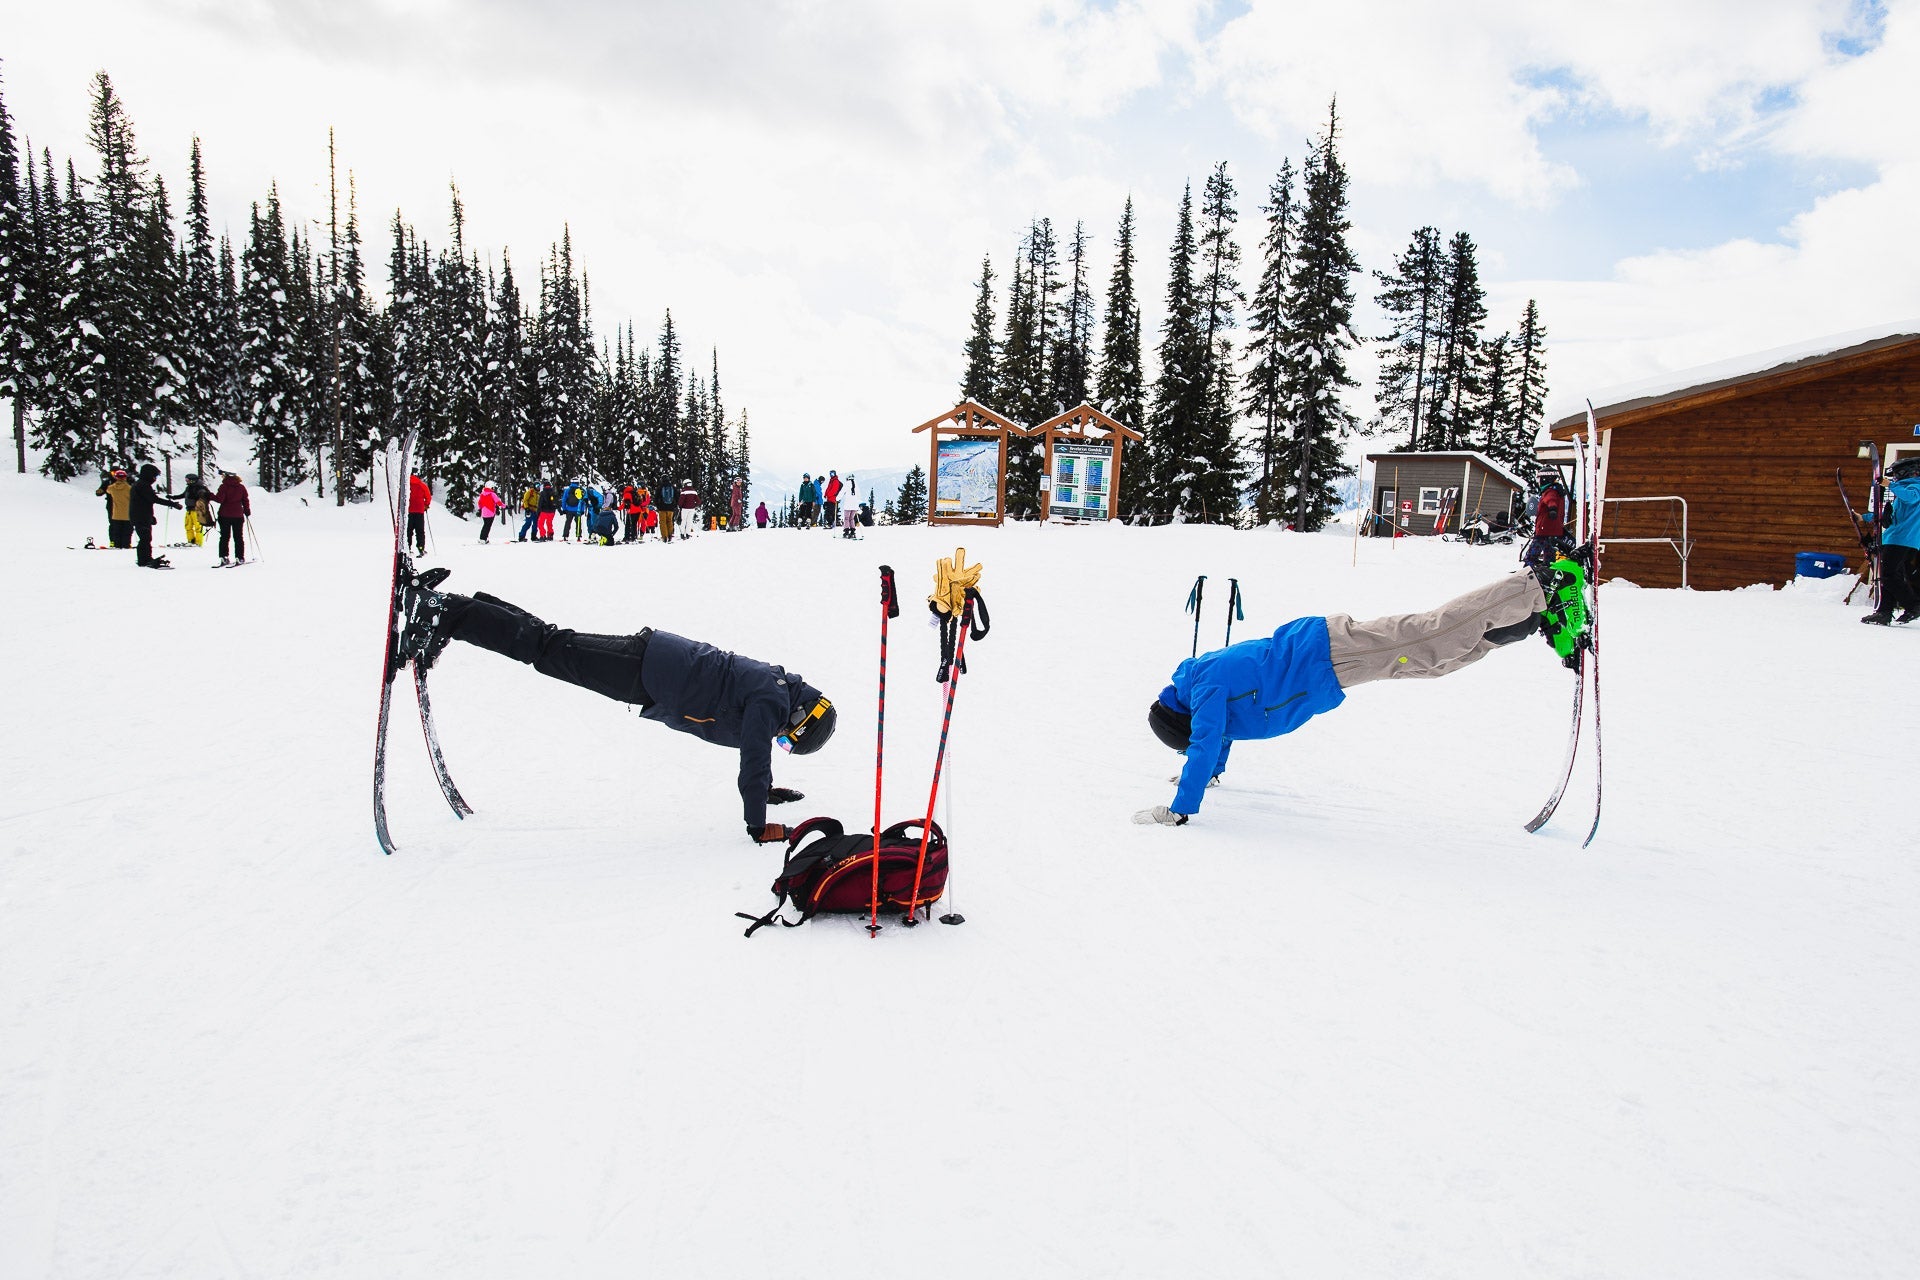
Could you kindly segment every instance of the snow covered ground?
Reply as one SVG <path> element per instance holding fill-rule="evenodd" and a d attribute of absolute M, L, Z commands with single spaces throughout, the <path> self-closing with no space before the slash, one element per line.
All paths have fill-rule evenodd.
<path fill-rule="evenodd" d="M 7 608 L 0 814 L 0 1277 L 1031 1276 L 1868 1277 L 1920 1272 L 1920 975 L 1911 812 L 1903 786 L 1920 631 L 1861 628 L 1834 584 L 1716 594 L 1606 588 L 1606 824 L 1583 853 L 1591 774 L 1541 836 L 1521 832 L 1559 767 L 1570 679 L 1534 641 L 1436 683 L 1366 687 L 1289 739 L 1240 746 L 1225 784 L 1186 829 L 1134 828 L 1130 811 L 1169 799 L 1177 760 L 1146 733 L 1143 711 L 1191 640 L 1182 604 L 1196 572 L 1210 575 L 1204 639 L 1218 644 L 1227 577 L 1242 580 L 1248 637 L 1299 614 L 1424 608 L 1509 569 L 1512 549 L 1365 543 L 1338 538 L 1196 529 L 875 530 L 859 544 L 791 530 L 622 549 L 474 544 L 474 526 L 434 521 L 450 589 L 491 591 L 579 630 L 672 629 L 789 666 L 830 693 L 843 713 L 833 747 L 775 770 L 809 799 L 785 814 L 870 815 L 877 563 L 898 568 L 907 612 L 893 628 L 888 818 L 922 812 L 938 724 L 935 641 L 916 602 L 958 540 L 981 562 L 994 625 L 959 692 L 950 776 L 956 927 L 866 933 L 844 918 L 742 939 L 735 910 L 763 910 L 779 856 L 742 835 L 731 756 L 487 653 L 455 646 L 433 678 L 450 768 L 479 814 L 458 823 L 436 793 L 403 689 L 390 761 L 396 857 L 374 846 L 368 793 L 388 536 L 380 510 L 258 499 L 259 563 L 207 577 L 208 551 L 173 550 L 176 573 L 137 572 L 129 554 L 68 551 L 105 528 L 90 486 L 0 479 Z"/>

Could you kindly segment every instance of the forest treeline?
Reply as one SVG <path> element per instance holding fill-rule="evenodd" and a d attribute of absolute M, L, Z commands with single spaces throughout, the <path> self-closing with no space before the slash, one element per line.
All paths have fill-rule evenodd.
<path fill-rule="evenodd" d="M 565 229 L 524 284 L 504 248 L 496 264 L 467 242 L 465 209 L 453 188 L 446 239 L 436 248 L 396 211 L 387 227 L 385 304 L 369 288 L 367 255 L 351 175 L 322 232 L 290 225 L 275 184 L 253 208 L 242 241 L 212 231 L 205 167 L 198 138 L 191 147 L 184 218 L 176 225 L 168 186 L 139 151 L 128 111 L 104 71 L 92 83 L 87 169 L 19 140 L 0 93 L 0 395 L 12 399 L 18 467 L 24 471 L 30 441 L 46 474 L 65 479 L 111 465 L 178 457 L 204 471 L 223 434 L 244 435 L 262 487 L 278 491 L 305 483 L 341 502 L 369 491 L 375 452 L 388 437 L 416 428 L 420 471 L 441 482 L 451 503 L 465 507 L 481 484 L 582 476 L 662 486 L 689 479 L 704 493 L 721 493 L 751 468 L 746 413 L 731 423 L 723 405 L 717 349 L 707 361 L 687 357 L 669 309 L 650 345 L 628 324 L 596 337 L 588 278 Z"/>
<path fill-rule="evenodd" d="M 1163 318 L 1148 382 L 1137 287 L 1137 230 L 1131 196 L 1123 208 L 1098 321 L 1085 223 L 1064 239 L 1049 217 L 1032 221 L 1014 256 L 1004 312 L 996 308 L 992 256 L 983 259 L 963 359 L 960 394 L 1021 423 L 1035 424 L 1086 401 L 1146 436 L 1124 454 L 1117 514 L 1137 520 L 1283 521 L 1314 530 L 1340 507 L 1340 484 L 1353 474 L 1345 443 L 1356 435 L 1395 437 L 1397 449 L 1478 450 L 1511 469 L 1525 468 L 1545 409 L 1545 334 L 1535 303 L 1529 300 L 1517 330 L 1491 335 L 1473 238 L 1422 227 L 1391 270 L 1372 273 L 1389 332 L 1376 336 L 1381 364 L 1373 418 L 1362 421 L 1345 406 L 1349 354 L 1363 341 L 1352 328 L 1359 263 L 1348 243 L 1348 176 L 1338 156 L 1338 111 L 1330 106 L 1326 126 L 1297 167 L 1284 160 L 1261 205 L 1259 259 L 1249 292 L 1238 238 L 1238 193 L 1224 161 L 1207 176 L 1196 204 L 1191 185 L 1183 192 L 1169 255 Z M 1017 446 L 1009 455 L 1007 508 L 1016 516 L 1037 513 L 1043 476 L 1040 452 Z"/>

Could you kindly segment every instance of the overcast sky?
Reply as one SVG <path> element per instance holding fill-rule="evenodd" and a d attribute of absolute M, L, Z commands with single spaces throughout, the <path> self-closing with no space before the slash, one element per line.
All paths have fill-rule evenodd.
<path fill-rule="evenodd" d="M 19 133 L 90 168 L 84 119 L 92 74 L 106 69 L 181 207 L 190 139 L 202 138 L 216 222 L 243 239 L 247 206 L 277 180 L 291 217 L 325 219 L 327 127 L 356 179 L 372 262 L 383 268 L 387 222 L 396 206 L 436 247 L 446 239 L 448 181 L 460 184 L 471 246 L 512 250 L 525 279 L 569 223 L 602 334 L 633 319 L 647 340 L 669 306 L 693 356 L 718 348 L 728 409 L 750 412 L 759 468 L 904 466 L 922 447 L 907 431 L 954 402 L 981 255 L 1003 276 L 1030 217 L 1087 223 L 1102 288 L 1123 199 L 1134 195 L 1151 346 L 1180 189 L 1225 159 L 1238 187 L 1248 283 L 1257 275 L 1258 206 L 1282 158 L 1300 159 L 1337 92 L 1353 193 L 1354 244 L 1366 269 L 1383 268 L 1422 223 L 1476 237 L 1495 325 L 1510 326 L 1535 297 L 1551 335 L 1549 374 L 1556 399 L 1646 375 L 1920 314 L 1919 0 L 1534 0 L 1340 0 L 1336 2 L 783 0 L 546 0 L 0 0 L 6 99 Z"/>

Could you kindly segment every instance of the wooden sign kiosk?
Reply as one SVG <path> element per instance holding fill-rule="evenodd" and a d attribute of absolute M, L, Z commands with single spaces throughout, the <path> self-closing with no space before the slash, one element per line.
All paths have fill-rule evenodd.
<path fill-rule="evenodd" d="M 1143 440 L 1142 435 L 1088 404 L 1084 403 L 1023 433 L 1030 437 L 1041 436 L 1046 440 L 1041 503 L 1041 519 L 1057 518 L 1078 521 L 1115 519 L 1123 450 L 1126 442 Z"/>
<path fill-rule="evenodd" d="M 933 525 L 1000 525 L 1005 517 L 1008 444 L 1010 437 L 1030 434 L 1009 420 L 972 401 L 966 401 L 912 430 L 916 433 L 931 432 L 928 474 L 928 524 Z"/>

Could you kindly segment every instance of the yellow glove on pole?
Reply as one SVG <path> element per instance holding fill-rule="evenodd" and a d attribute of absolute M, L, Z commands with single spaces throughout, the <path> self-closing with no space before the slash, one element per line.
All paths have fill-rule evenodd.
<path fill-rule="evenodd" d="M 938 612 L 953 617 L 959 617 L 964 609 L 966 590 L 977 587 L 983 568 L 981 564 L 967 565 L 965 547 L 958 547 L 953 557 L 940 559 L 936 564 L 934 593 L 928 597 L 929 604 Z"/>

